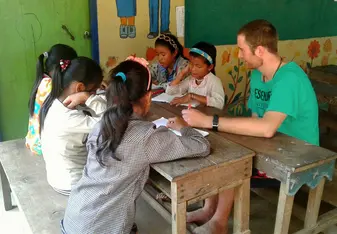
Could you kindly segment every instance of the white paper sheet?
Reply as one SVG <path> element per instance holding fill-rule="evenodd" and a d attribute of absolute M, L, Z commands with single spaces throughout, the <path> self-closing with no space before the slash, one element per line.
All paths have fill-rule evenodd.
<path fill-rule="evenodd" d="M 182 96 L 177 96 L 169 95 L 165 93 L 163 93 L 157 96 L 152 98 L 152 101 L 157 102 L 169 103 L 176 97 L 180 97 Z M 197 107 L 200 103 L 196 101 L 192 101 L 188 104 L 179 104 L 183 106 L 188 106 L 190 103 L 192 107 Z"/>
<path fill-rule="evenodd" d="M 169 119 L 167 119 L 163 117 L 154 121 L 153 122 L 156 126 L 157 127 L 164 126 L 166 127 L 168 120 Z M 204 137 L 209 135 L 209 133 L 208 132 L 193 128 L 197 131 L 202 135 L 204 136 Z M 170 130 L 176 134 L 176 135 L 181 136 L 181 133 L 178 131 L 171 129 Z"/>
<path fill-rule="evenodd" d="M 177 7 L 176 8 L 176 19 L 177 37 L 184 37 L 184 31 L 185 15 L 185 7 L 183 6 L 179 6 Z"/>

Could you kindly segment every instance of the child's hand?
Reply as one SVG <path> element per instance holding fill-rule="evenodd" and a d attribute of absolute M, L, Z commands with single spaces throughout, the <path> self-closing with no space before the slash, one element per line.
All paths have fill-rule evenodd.
<path fill-rule="evenodd" d="M 108 88 L 109 84 L 107 81 L 103 80 L 100 87 L 101 90 L 106 90 Z"/>
<path fill-rule="evenodd" d="M 181 70 L 181 72 L 183 75 L 184 76 L 188 75 L 191 71 L 191 67 L 189 63 L 185 68 Z"/>
<path fill-rule="evenodd" d="M 182 118 L 176 117 L 174 118 L 172 118 L 168 119 L 167 127 L 172 129 L 175 130 L 180 131 L 183 127 L 187 127 L 188 125 Z"/>
<path fill-rule="evenodd" d="M 78 105 L 85 104 L 85 103 L 90 96 L 91 95 L 87 92 L 80 92 L 73 94 L 69 96 L 63 101 L 63 105 L 70 109 L 73 109 L 77 107 Z"/>
<path fill-rule="evenodd" d="M 190 94 L 187 94 L 182 97 L 177 97 L 173 99 L 170 103 L 170 105 L 174 105 L 179 106 L 180 104 L 184 104 L 190 102 L 191 100 Z"/>

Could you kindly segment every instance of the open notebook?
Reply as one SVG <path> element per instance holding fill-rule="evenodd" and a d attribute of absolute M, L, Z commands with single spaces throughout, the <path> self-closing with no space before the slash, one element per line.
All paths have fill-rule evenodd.
<path fill-rule="evenodd" d="M 152 101 L 156 102 L 160 102 L 169 103 L 176 97 L 181 97 L 181 95 L 169 95 L 165 93 L 163 93 L 157 96 L 152 98 Z M 189 106 L 187 105 L 191 104 L 192 107 L 197 107 L 199 104 L 199 102 L 195 101 L 191 101 L 191 102 L 187 104 L 180 104 L 183 106 Z"/>
<path fill-rule="evenodd" d="M 164 126 L 166 127 L 168 120 L 169 119 L 167 119 L 163 117 L 154 121 L 153 122 L 156 126 L 157 127 Z M 197 129 L 194 129 L 197 131 L 204 136 L 204 137 L 209 135 L 209 133 L 208 132 Z M 178 131 L 171 129 L 169 130 L 173 131 L 176 135 L 181 136 L 181 133 Z"/>

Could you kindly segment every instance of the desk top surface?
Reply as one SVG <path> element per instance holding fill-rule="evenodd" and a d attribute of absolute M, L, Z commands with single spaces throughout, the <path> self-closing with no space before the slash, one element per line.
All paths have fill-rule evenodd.
<path fill-rule="evenodd" d="M 222 137 L 252 150 L 256 153 L 256 156 L 277 166 L 277 168 L 291 172 L 296 172 L 304 170 L 337 158 L 337 153 L 324 148 L 315 146 L 284 134 L 278 133 L 271 139 L 238 135 L 225 133 L 216 132 L 217 137 Z M 173 107 L 168 104 L 162 104 L 155 103 L 154 105 L 158 105 L 172 113 L 172 115 L 180 115 L 181 111 L 184 107 Z M 214 113 L 220 114 L 220 116 L 226 116 L 226 111 L 220 111 L 213 108 L 205 107 L 201 107 L 200 110 L 210 115 Z"/>
<path fill-rule="evenodd" d="M 150 166 L 167 179 L 171 181 L 177 180 L 190 175 L 201 171 L 204 169 L 208 169 L 222 165 L 253 157 L 255 152 L 244 147 L 230 141 L 210 131 L 207 131 L 210 133 L 207 137 L 211 144 L 211 153 L 209 156 L 190 159 L 182 159 L 169 162 L 158 163 Z M 153 103 L 150 112 L 147 117 L 149 121 L 152 121 L 162 117 L 169 118 L 173 116 L 173 113 L 160 106 Z"/>

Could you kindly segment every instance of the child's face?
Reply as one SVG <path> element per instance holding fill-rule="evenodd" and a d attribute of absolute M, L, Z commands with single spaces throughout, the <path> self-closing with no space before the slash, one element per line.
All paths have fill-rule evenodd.
<path fill-rule="evenodd" d="M 158 57 L 158 61 L 162 67 L 167 68 L 174 64 L 175 62 L 175 56 L 177 55 L 177 51 L 176 50 L 173 54 L 169 49 L 170 48 L 164 47 L 166 46 L 157 45 L 155 49 Z"/>
<path fill-rule="evenodd" d="M 199 57 L 190 56 L 190 70 L 193 78 L 200 79 L 204 78 L 212 69 L 213 67 L 213 65 L 208 65 L 203 58 Z"/>
<path fill-rule="evenodd" d="M 86 86 L 81 82 L 75 81 L 76 82 L 72 82 L 69 87 L 69 93 L 72 94 L 80 92 L 87 92 L 91 94 L 95 94 L 97 90 L 99 87 L 99 85 L 95 84 L 90 84 Z"/>

